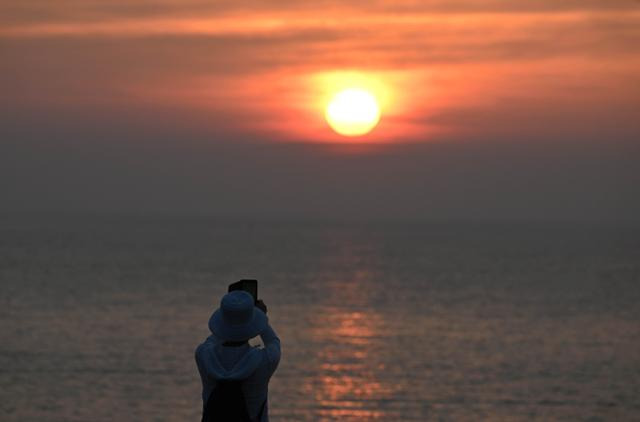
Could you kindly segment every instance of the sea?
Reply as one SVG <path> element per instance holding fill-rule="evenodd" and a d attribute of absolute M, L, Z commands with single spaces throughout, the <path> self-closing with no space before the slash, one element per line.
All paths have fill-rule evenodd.
<path fill-rule="evenodd" d="M 626 225 L 555 222 L 352 222 L 282 221 L 199 218 L 98 217 L 4 220 L 0 222 L 0 421 L 200 421 L 201 385 L 194 359 L 194 348 L 209 335 L 207 322 L 230 283 L 243 278 L 259 279 L 259 295 L 267 305 L 269 320 L 282 341 L 282 360 L 270 383 L 269 404 L 272 421 L 640 421 L 640 228 Z"/>

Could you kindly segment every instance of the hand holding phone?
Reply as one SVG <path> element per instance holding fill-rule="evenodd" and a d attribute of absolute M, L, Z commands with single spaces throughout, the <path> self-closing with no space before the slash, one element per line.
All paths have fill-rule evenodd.
<path fill-rule="evenodd" d="M 254 301 L 257 305 L 258 299 L 258 281 L 251 279 L 243 279 L 229 285 L 228 290 L 229 292 L 237 290 L 242 290 L 247 292 L 252 295 Z"/>
<path fill-rule="evenodd" d="M 255 306 L 266 314 L 267 314 L 267 307 L 265 303 L 261 300 L 257 300 Z"/>

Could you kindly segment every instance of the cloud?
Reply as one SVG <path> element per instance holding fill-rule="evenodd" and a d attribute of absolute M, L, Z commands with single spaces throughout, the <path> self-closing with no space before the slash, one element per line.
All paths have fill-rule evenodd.
<path fill-rule="evenodd" d="M 611 1 L 589 0 L 566 0 L 561 2 L 552 0 L 487 0 L 483 1 L 471 0 L 400 0 L 396 1 L 380 0 L 376 1 L 364 0 L 346 2 L 337 0 L 324 0 L 311 2 L 299 0 L 283 0 L 276 2 L 269 2 L 253 0 L 227 0 L 214 2 L 206 0 L 81 0 L 58 0 L 54 2 L 43 0 L 23 0 L 19 2 L 5 2 L 0 5 L 0 26 L 40 23 L 65 23 L 115 21 L 123 19 L 170 18 L 191 18 L 205 16 L 213 17 L 223 14 L 250 14 L 255 11 L 264 14 L 310 13 L 322 16 L 336 16 L 352 14 L 427 13 L 433 14 L 448 13 L 481 13 L 544 12 L 589 11 L 638 10 L 640 6 L 636 0 L 615 0 Z"/>
<path fill-rule="evenodd" d="M 378 146 L 364 153 L 347 154 L 321 145 L 269 145 L 246 142 L 211 143 L 209 139 L 176 139 L 169 135 L 131 135 L 126 137 L 102 134 L 88 138 L 40 140 L 25 140 L 12 146 L 0 145 L 0 181 L 5 197 L 0 212 L 32 210 L 104 213 L 112 212 L 175 215 L 205 214 L 263 217 L 276 216 L 287 217 L 335 218 L 488 219 L 511 218 L 589 220 L 623 219 L 636 221 L 640 210 L 640 202 L 636 193 L 640 175 L 635 158 L 640 152 L 638 143 L 561 143 L 533 138 L 524 143 L 490 141 Z"/>

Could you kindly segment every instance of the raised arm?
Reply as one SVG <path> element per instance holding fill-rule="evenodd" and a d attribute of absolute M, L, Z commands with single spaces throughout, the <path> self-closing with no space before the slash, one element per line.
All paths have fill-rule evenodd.
<path fill-rule="evenodd" d="M 280 341 L 276 333 L 270 325 L 267 325 L 266 329 L 261 333 L 261 337 L 264 344 L 266 354 L 268 358 L 269 364 L 270 373 L 275 372 L 279 362 L 281 354 Z"/>

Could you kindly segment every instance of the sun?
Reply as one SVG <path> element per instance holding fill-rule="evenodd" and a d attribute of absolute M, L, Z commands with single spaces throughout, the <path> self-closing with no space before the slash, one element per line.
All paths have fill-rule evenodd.
<path fill-rule="evenodd" d="M 364 135 L 368 133 L 375 128 L 380 119 L 380 108 L 376 99 L 371 93 L 365 90 L 357 88 L 350 88 L 338 92 L 328 103 L 325 110 L 325 117 L 327 122 L 334 131 L 341 135 L 352 137 Z"/>

